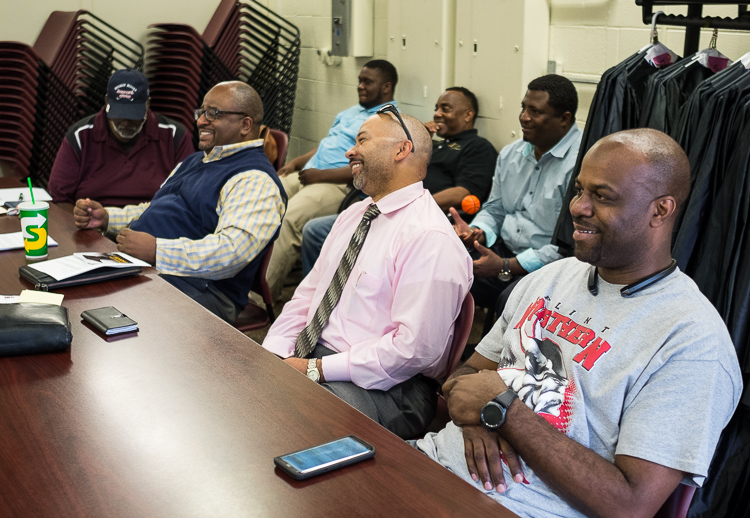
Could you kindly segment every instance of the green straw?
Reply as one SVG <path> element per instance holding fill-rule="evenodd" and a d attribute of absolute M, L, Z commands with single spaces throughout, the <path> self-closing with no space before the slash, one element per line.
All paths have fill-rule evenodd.
<path fill-rule="evenodd" d="M 27 177 L 27 179 L 31 195 L 32 203 L 35 204 L 33 190 L 30 177 Z"/>

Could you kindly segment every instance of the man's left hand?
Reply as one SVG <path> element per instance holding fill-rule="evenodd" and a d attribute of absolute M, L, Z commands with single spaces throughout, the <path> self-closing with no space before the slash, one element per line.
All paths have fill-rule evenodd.
<path fill-rule="evenodd" d="M 478 259 L 473 261 L 473 268 L 474 276 L 480 278 L 497 277 L 502 269 L 502 258 L 488 248 L 477 241 L 473 244 L 475 249 L 482 256 Z"/>
<path fill-rule="evenodd" d="M 480 425 L 480 412 L 483 406 L 508 388 L 496 370 L 482 370 L 477 373 L 460 376 L 447 381 L 443 387 L 443 392 L 448 394 L 447 400 L 449 413 L 452 420 L 457 426 L 472 425 Z"/>
<path fill-rule="evenodd" d="M 135 231 L 128 228 L 123 228 L 116 238 L 118 250 L 129 255 L 147 262 L 152 265 L 155 265 L 156 245 L 156 238 L 148 233 Z"/>
<path fill-rule="evenodd" d="M 473 480 L 477 482 L 481 480 L 483 487 L 488 491 L 494 488 L 499 492 L 504 492 L 507 487 L 502 465 L 503 457 L 510 470 L 514 482 L 523 482 L 525 478 L 520 458 L 510 444 L 495 432 L 486 431 L 482 426 L 467 426 L 462 427 L 464 443 L 464 452 L 468 470 Z"/>

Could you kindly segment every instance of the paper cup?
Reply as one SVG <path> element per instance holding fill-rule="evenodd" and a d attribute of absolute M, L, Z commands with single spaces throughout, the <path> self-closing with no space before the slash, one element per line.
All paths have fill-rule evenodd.
<path fill-rule="evenodd" d="M 26 201 L 19 204 L 18 206 L 22 232 L 24 240 L 24 246 L 27 258 L 34 259 L 45 258 L 48 254 L 48 222 L 47 220 L 49 203 L 42 201 L 34 203 Z"/>

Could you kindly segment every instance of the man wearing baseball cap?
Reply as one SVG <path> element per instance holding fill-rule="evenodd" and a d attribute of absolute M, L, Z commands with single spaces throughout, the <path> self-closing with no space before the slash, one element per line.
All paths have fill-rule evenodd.
<path fill-rule="evenodd" d="M 152 112 L 149 108 L 149 86 L 146 78 L 139 70 L 123 69 L 114 72 L 109 81 L 104 107 L 97 113 L 81 120 L 70 128 L 60 147 L 50 175 L 48 189 L 55 202 L 73 202 L 81 197 L 100 200 L 108 206 L 121 206 L 149 201 L 176 165 L 194 151 L 191 135 L 183 125 L 169 118 Z"/>

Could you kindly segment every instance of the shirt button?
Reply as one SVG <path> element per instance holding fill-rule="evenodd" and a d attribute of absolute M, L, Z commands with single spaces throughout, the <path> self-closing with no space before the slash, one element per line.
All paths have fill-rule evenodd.
<path fill-rule="evenodd" d="M 532 195 L 533 197 L 533 191 L 531 191 L 530 190 L 529 195 Z"/>
<path fill-rule="evenodd" d="M 541 168 L 538 166 L 536 166 L 535 169 L 538 170 Z"/>
<path fill-rule="evenodd" d="M 522 231 L 519 229 L 517 229 L 517 233 L 520 233 Z"/>

